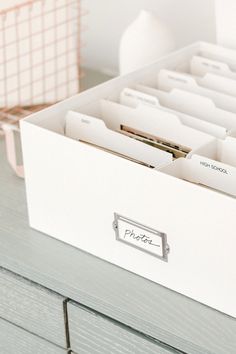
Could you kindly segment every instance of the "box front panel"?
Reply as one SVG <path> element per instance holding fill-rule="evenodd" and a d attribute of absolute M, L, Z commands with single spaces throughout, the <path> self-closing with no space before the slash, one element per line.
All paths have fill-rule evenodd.
<path fill-rule="evenodd" d="M 235 285 L 236 279 L 234 253 L 236 245 L 235 231 L 236 225 L 236 203 L 234 199 L 212 191 L 161 173 L 59 135 L 24 122 L 22 126 L 24 158 L 26 173 L 27 196 L 31 226 L 50 235 L 113 263 L 211 306 L 232 316 L 236 316 L 236 307 L 235 303 L 236 293 Z M 124 217 L 127 223 L 118 235 L 114 224 L 115 214 Z M 156 246 L 163 247 L 162 251 L 152 251 Z"/>

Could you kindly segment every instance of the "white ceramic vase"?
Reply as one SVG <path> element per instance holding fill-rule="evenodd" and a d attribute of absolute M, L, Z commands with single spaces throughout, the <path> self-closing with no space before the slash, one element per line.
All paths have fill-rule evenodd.
<path fill-rule="evenodd" d="M 120 44 L 120 56 L 119 60 L 120 70 L 120 74 L 122 75 L 140 68 L 153 62 L 159 58 L 175 49 L 175 44 L 174 37 L 168 27 L 163 23 L 151 12 L 142 10 L 136 20 L 132 23 L 131 23 L 122 36 Z"/>

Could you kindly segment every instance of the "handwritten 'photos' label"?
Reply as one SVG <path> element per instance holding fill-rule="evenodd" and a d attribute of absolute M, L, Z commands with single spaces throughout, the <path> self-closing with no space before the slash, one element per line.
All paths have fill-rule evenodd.
<path fill-rule="evenodd" d="M 117 240 L 124 242 L 129 245 L 139 249 L 143 251 L 153 255 L 163 260 L 167 261 L 167 257 L 169 250 L 167 243 L 167 238 L 166 234 L 140 224 L 125 217 L 115 214 L 114 228 L 116 232 L 116 236 Z"/>

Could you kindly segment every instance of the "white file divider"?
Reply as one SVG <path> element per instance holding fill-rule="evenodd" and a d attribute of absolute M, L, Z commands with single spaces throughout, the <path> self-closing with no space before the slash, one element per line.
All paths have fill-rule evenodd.
<path fill-rule="evenodd" d="M 204 185 L 205 186 L 228 194 L 236 197 L 236 182 L 235 184 L 236 177 L 236 139 L 229 137 L 224 140 L 216 140 L 202 147 L 189 158 L 185 159 L 181 158 L 174 161 L 171 165 L 165 166 L 161 169 L 164 172 L 191 182 Z"/>
<path fill-rule="evenodd" d="M 223 138 L 227 135 L 234 135 L 236 128 L 236 114 L 231 112 L 226 111 L 216 107 L 215 103 L 211 99 L 196 94 L 179 89 L 173 89 L 169 92 L 159 90 L 141 85 L 138 85 L 137 88 L 143 92 L 154 96 L 158 98 L 159 102 L 163 105 L 175 110 L 191 116 L 197 117 L 202 120 L 210 123 L 214 125 L 209 132 L 214 135 L 219 134 L 219 137 Z M 225 130 L 221 130 L 220 127 L 224 129 Z"/>
<path fill-rule="evenodd" d="M 190 62 L 190 69 L 192 74 L 194 75 L 198 75 L 202 76 L 206 74 L 207 73 L 214 73 L 230 79 L 236 80 L 236 71 L 233 71 L 229 65 L 227 63 L 207 58 L 199 56 L 195 55 L 197 56 L 193 56 Z"/>
<path fill-rule="evenodd" d="M 190 150 L 194 150 L 216 139 L 210 135 L 184 125 L 178 117 L 174 114 L 166 111 L 158 110 L 156 108 L 141 104 L 134 108 L 130 107 L 114 102 L 107 100 L 101 100 L 101 106 L 102 118 L 106 123 L 108 127 L 114 130 L 119 130 L 121 125 L 125 125 L 169 141 L 174 142 L 184 147 L 188 147 Z"/>
<path fill-rule="evenodd" d="M 230 112 L 236 113 L 236 97 L 231 96 L 223 93 L 218 92 L 214 90 L 203 87 L 200 82 L 201 79 L 197 79 L 187 74 L 180 73 L 164 69 L 159 72 L 157 81 L 158 83 L 158 88 L 165 91 L 169 92 L 173 89 L 176 88 L 200 95 L 201 96 L 210 98 L 215 103 L 217 107 Z"/>
<path fill-rule="evenodd" d="M 222 62 L 230 66 L 230 68 L 234 71 L 236 71 L 236 54 L 235 50 L 234 50 L 213 44 L 209 44 L 205 46 L 205 45 L 200 49 L 198 54 L 203 57 L 214 60 Z"/>
<path fill-rule="evenodd" d="M 236 168 L 236 139 L 232 137 L 228 137 L 224 140 L 218 139 L 200 147 L 200 148 L 195 151 L 196 154 L 207 157 L 216 161 L 219 163 L 227 164 L 232 166 Z"/>
<path fill-rule="evenodd" d="M 168 104 L 168 100 L 163 100 L 158 97 L 158 91 L 157 90 L 140 85 L 137 85 L 135 89 L 126 88 L 121 92 L 120 97 L 120 103 L 132 107 L 137 107 L 138 103 L 142 103 L 170 113 L 176 116 L 180 119 L 181 123 L 187 126 L 211 135 L 218 138 L 224 139 L 227 135 L 227 130 L 223 127 L 201 119 L 184 113 L 180 111 L 170 108 L 172 103 Z M 163 94 L 168 96 L 171 100 L 171 98 L 169 94 L 163 91 Z"/>
<path fill-rule="evenodd" d="M 69 111 L 66 118 L 66 135 L 79 141 L 89 143 L 98 147 L 104 148 L 111 152 L 115 152 L 122 155 L 149 165 L 154 167 L 158 167 L 170 163 L 172 160 L 172 155 L 164 151 L 160 150 L 138 141 L 130 138 L 112 130 L 107 128 L 103 120 L 85 115 L 77 112 Z"/>
<path fill-rule="evenodd" d="M 221 74 L 219 69 L 219 73 L 215 72 L 217 70 L 211 70 L 207 71 L 206 65 L 206 61 L 204 62 L 206 66 L 204 66 L 200 60 L 200 65 L 198 59 L 200 57 L 197 57 L 197 61 L 198 65 L 194 62 L 194 58 L 191 60 L 190 65 L 189 72 L 199 85 L 206 88 L 220 92 L 227 95 L 236 97 L 236 82 L 235 78 L 231 77 L 228 75 L 230 77 L 226 77 L 222 75 L 222 71 Z M 212 64 L 208 66 L 211 68 L 217 67 L 213 64 Z M 205 72 L 202 73 L 202 66 L 205 67 L 205 71 Z M 198 67 L 200 67 L 200 69 L 198 72 Z"/>

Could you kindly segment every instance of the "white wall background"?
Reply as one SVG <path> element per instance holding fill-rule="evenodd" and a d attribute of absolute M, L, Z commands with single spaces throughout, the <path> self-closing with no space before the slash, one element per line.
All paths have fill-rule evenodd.
<path fill-rule="evenodd" d="M 83 51 L 83 65 L 93 69 L 97 69 L 106 73 L 118 74 L 118 58 L 119 40 L 125 28 L 137 17 L 140 10 L 144 9 L 153 11 L 162 20 L 166 22 L 174 32 L 177 48 L 198 40 L 216 41 L 215 10 L 215 1 L 220 4 L 217 8 L 217 17 L 220 25 L 227 29 L 232 27 L 236 28 L 234 16 L 229 24 L 226 18 L 226 11 L 228 19 L 233 7 L 236 14 L 236 0 L 81 0 L 83 7 L 89 11 L 89 14 L 83 18 L 83 23 L 88 27 L 88 31 L 83 34 L 83 40 L 87 43 Z M 0 9 L 24 2 L 26 0 L 0 0 Z M 225 31 L 217 35 L 220 39 L 225 35 Z"/>
<path fill-rule="evenodd" d="M 215 0 L 216 2 L 216 17 L 217 25 L 216 29 L 217 35 L 217 39 L 218 43 L 224 45 L 228 47 L 236 48 L 236 0 Z"/>
<path fill-rule="evenodd" d="M 177 47 L 183 46 L 197 40 L 215 41 L 216 37 L 214 0 L 83 0 L 83 7 L 89 10 L 89 15 L 84 19 L 84 23 L 88 26 L 88 31 L 82 35 L 87 45 L 83 51 L 84 65 L 91 68 L 100 70 L 106 73 L 116 74 L 118 71 L 118 54 L 119 42 L 121 35 L 124 30 L 135 18 L 141 9 L 151 10 L 155 12 L 157 16 L 168 24 L 173 31 L 175 35 Z"/>

